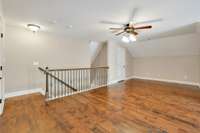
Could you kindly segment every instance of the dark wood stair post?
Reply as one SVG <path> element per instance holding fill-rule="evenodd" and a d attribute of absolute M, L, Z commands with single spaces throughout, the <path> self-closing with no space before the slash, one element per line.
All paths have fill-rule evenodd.
<path fill-rule="evenodd" d="M 49 75 L 50 74 L 46 73 L 46 90 L 45 95 L 46 99 L 48 99 L 49 87 Z M 48 67 L 45 68 L 48 73 Z"/>

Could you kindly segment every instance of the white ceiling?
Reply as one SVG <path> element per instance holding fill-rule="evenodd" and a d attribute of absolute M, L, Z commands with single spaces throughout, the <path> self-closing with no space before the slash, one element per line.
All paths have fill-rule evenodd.
<path fill-rule="evenodd" d="M 107 21 L 126 22 L 130 16 L 134 7 L 139 9 L 134 20 L 138 22 L 141 21 L 162 18 L 164 21 L 157 23 L 153 24 L 153 29 L 145 31 L 140 32 L 139 39 L 150 38 L 159 34 L 176 29 L 183 26 L 189 25 L 200 20 L 200 16 L 199 14 L 200 10 L 199 6 L 200 2 L 199 0 L 150 0 L 85 0 L 3 0 L 3 5 L 5 14 L 6 22 L 11 25 L 21 26 L 23 29 L 27 23 L 33 23 L 41 25 L 43 31 L 67 35 L 65 37 L 85 38 L 84 39 L 92 40 L 101 41 L 109 39 L 116 39 L 116 37 L 110 33 L 108 29 L 111 25 L 100 24 L 100 21 Z M 66 27 L 70 25 L 74 25 L 72 29 Z"/>

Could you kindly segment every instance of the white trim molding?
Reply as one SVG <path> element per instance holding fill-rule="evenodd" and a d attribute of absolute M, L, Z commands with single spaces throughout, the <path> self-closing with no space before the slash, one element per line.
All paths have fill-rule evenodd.
<path fill-rule="evenodd" d="M 110 85 L 118 83 L 120 80 L 117 80 L 113 81 L 109 81 L 108 85 Z"/>
<path fill-rule="evenodd" d="M 4 104 L 4 99 L 0 105 L 0 115 L 3 114 Z"/>
<path fill-rule="evenodd" d="M 118 83 L 120 81 L 126 81 L 134 78 L 132 75 L 131 77 L 127 77 L 123 80 L 117 80 L 109 81 L 108 85 L 112 85 Z"/>
<path fill-rule="evenodd" d="M 192 82 L 188 81 L 184 81 L 172 80 L 163 79 L 155 78 L 143 77 L 137 76 L 133 76 L 132 79 L 138 79 L 147 80 L 158 81 L 170 83 L 184 84 L 185 85 L 198 86 L 200 89 L 200 83 Z"/>
<path fill-rule="evenodd" d="M 36 93 L 41 93 L 43 96 L 45 94 L 45 90 L 42 88 L 36 88 L 34 89 L 24 90 L 20 91 L 10 92 L 5 94 L 5 98 L 9 98 L 19 96 L 31 94 Z"/>

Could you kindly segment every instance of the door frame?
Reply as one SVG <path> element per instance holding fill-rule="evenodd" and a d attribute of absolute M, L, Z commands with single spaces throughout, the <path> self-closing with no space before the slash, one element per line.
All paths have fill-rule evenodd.
<path fill-rule="evenodd" d="M 5 85 L 4 74 L 3 70 L 4 62 L 4 49 L 3 51 L 4 47 L 4 21 L 2 16 L 0 16 L 0 59 L 1 57 L 0 62 L 0 78 L 1 76 L 0 83 L 0 116 L 3 112 L 4 106 L 5 97 L 4 99 L 5 95 L 4 97 L 5 93 L 4 95 L 5 91 Z"/>
<path fill-rule="evenodd" d="M 126 77 L 125 74 L 126 74 L 125 67 L 125 61 L 126 55 L 125 57 L 126 52 L 125 54 L 126 51 L 124 47 L 118 47 L 117 50 L 118 55 L 119 55 L 123 56 L 121 57 L 116 56 L 118 57 L 116 59 L 118 63 L 117 64 L 117 65 L 121 65 L 120 67 L 118 66 L 117 69 L 117 73 L 121 73 L 121 76 L 117 78 L 118 83 L 120 81 L 124 81 Z M 121 59 L 121 61 L 118 60 Z M 118 74 L 117 76 L 119 76 Z"/>

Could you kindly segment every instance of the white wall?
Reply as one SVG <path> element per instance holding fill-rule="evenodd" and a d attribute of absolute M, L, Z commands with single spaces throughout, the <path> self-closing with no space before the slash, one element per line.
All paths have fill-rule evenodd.
<path fill-rule="evenodd" d="M 109 74 L 109 78 L 108 78 L 110 83 L 115 82 L 118 80 L 117 73 L 118 73 L 117 70 L 117 56 L 118 58 L 117 53 L 118 55 L 117 50 L 118 47 L 122 47 L 121 44 L 119 44 L 113 41 L 108 41 L 108 61 L 109 71 L 108 76 Z M 131 54 L 129 52 L 125 47 L 123 47 L 125 50 L 125 78 L 128 78 L 133 75 L 132 63 L 133 59 Z"/>
<path fill-rule="evenodd" d="M 134 57 L 143 57 L 162 56 L 176 56 L 195 55 L 199 55 L 200 51 L 200 39 L 199 34 L 191 33 L 193 34 L 187 34 L 176 36 L 174 36 L 162 38 L 146 41 L 139 41 L 131 45 L 129 49 Z"/>
<path fill-rule="evenodd" d="M 138 77 L 147 78 L 157 79 L 168 80 L 172 80 L 176 81 L 187 82 L 191 83 L 198 84 L 200 80 L 200 74 L 199 76 L 200 70 L 200 57 L 198 56 L 167 56 L 165 57 L 148 57 L 138 58 L 134 58 L 133 62 L 134 76 Z"/>
<path fill-rule="evenodd" d="M 42 32 L 39 32 L 35 34 L 25 29 L 6 25 L 6 46 L 5 50 L 6 56 L 6 92 L 10 92 L 23 90 L 41 87 L 43 80 L 43 75 L 38 71 L 37 66 L 33 66 L 33 61 L 38 61 L 42 67 L 47 66 L 51 68 L 60 68 L 83 67 L 90 67 L 90 53 L 89 44 L 87 41 L 77 40 L 71 40 L 65 36 L 58 36 Z"/>
<path fill-rule="evenodd" d="M 100 65 L 100 67 L 104 66 L 108 66 L 108 61 L 106 60 L 108 60 L 107 56 L 108 58 L 107 54 L 108 52 L 107 48 L 108 50 L 107 46 L 108 47 L 107 43 L 102 43 L 104 44 L 100 44 L 102 45 L 100 50 L 98 52 L 96 56 L 92 61 L 91 63 L 91 67 L 99 67 Z"/>
<path fill-rule="evenodd" d="M 200 50 L 200 41 L 199 34 L 189 34 L 164 38 L 142 42 L 137 43 L 134 47 L 136 47 L 131 49 L 131 51 L 134 56 L 133 62 L 133 66 L 134 76 L 143 78 L 156 79 L 166 80 L 179 81 L 184 83 L 199 84 L 200 78 L 200 54 L 199 56 Z"/>
<path fill-rule="evenodd" d="M 125 60 L 125 72 L 126 78 L 131 78 L 133 75 L 133 57 L 130 52 L 126 49 Z"/>

